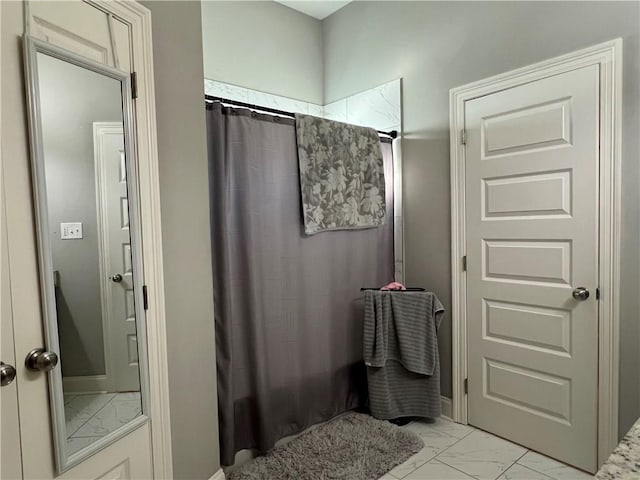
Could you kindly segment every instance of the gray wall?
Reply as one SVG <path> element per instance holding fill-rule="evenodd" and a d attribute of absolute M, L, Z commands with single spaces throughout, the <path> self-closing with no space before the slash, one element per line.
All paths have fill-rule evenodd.
<path fill-rule="evenodd" d="M 58 270 L 60 282 L 56 295 L 63 376 L 97 375 L 105 373 L 105 365 L 101 300 L 94 158 L 93 121 L 122 121 L 120 82 L 40 53 L 38 59 L 44 154 L 45 161 L 50 237 L 54 270 Z M 83 222 L 83 239 L 60 240 L 60 222 Z"/>
<path fill-rule="evenodd" d="M 152 12 L 157 121 L 165 287 L 173 459 L 175 479 L 208 479 L 219 469 L 215 348 L 213 313 L 213 297 L 209 219 L 208 171 L 206 151 L 200 2 L 156 1 L 144 3 Z"/>
<path fill-rule="evenodd" d="M 202 6 L 202 18 L 204 46 L 204 70 L 206 78 L 322 105 L 322 27 L 320 21 L 272 1 L 203 1 Z"/>
<path fill-rule="evenodd" d="M 640 380 L 639 273 L 639 174 L 638 113 L 639 2 L 393 2 L 353 2 L 324 21 L 324 97 L 326 103 L 399 77 L 403 77 L 403 126 L 406 137 L 403 142 L 405 208 L 406 270 L 408 284 L 426 286 L 436 291 L 449 311 L 451 307 L 449 148 L 449 89 L 480 79 L 618 37 L 624 38 L 623 183 L 623 220 L 621 336 L 620 429 L 623 434 L 640 413 Z M 450 320 L 448 316 L 443 323 L 440 336 L 443 394 L 451 395 L 451 339 Z"/>

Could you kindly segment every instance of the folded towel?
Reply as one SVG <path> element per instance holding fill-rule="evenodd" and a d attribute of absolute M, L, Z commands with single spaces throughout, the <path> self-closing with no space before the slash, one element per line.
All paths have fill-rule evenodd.
<path fill-rule="evenodd" d="M 379 137 L 374 129 L 351 125 L 311 116 L 296 114 L 296 128 L 303 213 L 305 232 L 311 234 L 328 230 L 355 229 L 375 227 L 383 224 L 386 212 L 384 166 Z"/>

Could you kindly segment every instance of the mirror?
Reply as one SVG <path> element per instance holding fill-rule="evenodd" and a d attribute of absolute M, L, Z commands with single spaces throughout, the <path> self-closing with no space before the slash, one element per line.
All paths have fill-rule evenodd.
<path fill-rule="evenodd" d="M 59 470 L 63 471 L 146 421 L 146 377 L 144 321 L 135 162 L 131 124 L 131 95 L 129 75 L 26 36 L 25 47 L 30 110 L 31 137 L 44 318 L 46 329 L 46 349 L 59 355 L 59 365 L 50 372 L 51 405 Z"/>

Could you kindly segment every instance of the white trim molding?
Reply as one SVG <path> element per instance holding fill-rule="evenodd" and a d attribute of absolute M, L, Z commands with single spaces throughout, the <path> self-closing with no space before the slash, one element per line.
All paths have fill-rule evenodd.
<path fill-rule="evenodd" d="M 80 393 L 84 394 L 89 393 L 100 393 L 109 391 L 108 386 L 108 380 L 106 375 L 89 375 L 85 376 L 81 376 L 63 377 L 62 381 L 64 394 L 69 394 Z"/>
<path fill-rule="evenodd" d="M 452 419 L 452 399 L 449 398 L 444 396 L 441 396 L 441 406 L 442 416 Z"/>
<path fill-rule="evenodd" d="M 220 469 L 210 477 L 209 480 L 225 480 L 225 474 L 223 470 L 221 469 Z"/>
<path fill-rule="evenodd" d="M 134 0 L 84 0 L 108 13 L 129 26 L 131 38 L 131 71 L 137 73 L 137 97 L 134 101 L 134 113 L 136 133 L 137 171 L 139 183 L 139 203 L 144 254 L 143 259 L 144 280 L 148 293 L 148 305 L 146 327 L 147 331 L 150 410 L 154 478 L 163 479 L 173 478 L 170 419 L 168 366 L 166 332 L 160 200 L 153 57 L 152 22 L 150 10 Z"/>
<path fill-rule="evenodd" d="M 465 150 L 459 139 L 465 125 L 465 102 L 483 96 L 520 85 L 587 66 L 598 65 L 600 73 L 600 141 L 599 280 L 601 298 L 599 303 L 598 394 L 598 464 L 603 463 L 618 443 L 619 322 L 620 242 L 621 216 L 621 140 L 622 78 L 622 39 L 615 39 L 585 49 L 452 89 L 450 93 L 450 150 L 451 154 L 452 302 L 453 396 L 452 400 L 453 420 L 464 424 L 468 423 L 467 411 L 468 407 L 464 384 L 467 374 L 466 274 L 463 268 L 462 259 L 466 252 L 465 211 Z"/>

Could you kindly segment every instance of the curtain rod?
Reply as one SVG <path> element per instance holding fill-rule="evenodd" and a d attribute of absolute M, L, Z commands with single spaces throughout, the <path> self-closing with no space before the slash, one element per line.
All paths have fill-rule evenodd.
<path fill-rule="evenodd" d="M 218 102 L 261 111 L 294 118 L 295 117 L 295 113 L 247 103 L 215 96 L 205 95 L 205 102 Z M 386 132 L 377 130 L 378 134 L 384 135 L 394 139 L 398 137 L 398 132 L 394 130 Z"/>

